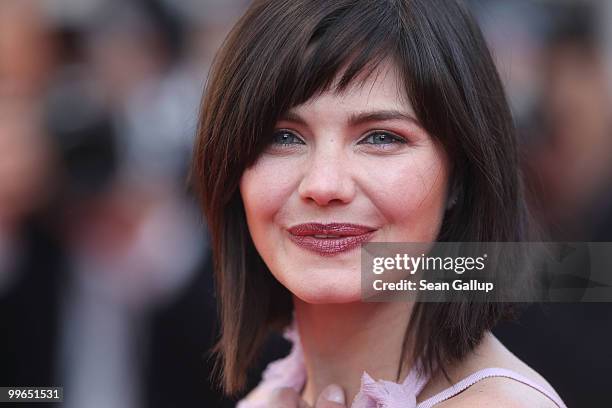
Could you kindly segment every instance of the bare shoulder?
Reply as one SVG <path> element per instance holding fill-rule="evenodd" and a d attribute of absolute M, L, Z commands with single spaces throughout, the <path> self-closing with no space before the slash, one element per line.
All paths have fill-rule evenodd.
<path fill-rule="evenodd" d="M 435 408 L 489 407 L 494 406 L 498 408 L 557 408 L 556 404 L 544 394 L 528 385 L 510 378 L 502 377 L 490 377 L 479 381 L 448 400 L 438 404 Z M 496 367 L 510 370 L 548 389 L 553 389 L 546 379 L 509 351 L 492 333 L 488 332 L 481 343 L 466 359 L 456 366 L 449 369 L 450 383 L 439 374 L 432 380 L 423 391 L 425 399 L 436 394 L 474 373 L 482 369 Z"/>
<path fill-rule="evenodd" d="M 481 380 L 456 396 L 435 406 L 438 408 L 487 408 L 491 407 L 502 408 L 557 408 L 557 405 L 543 394 L 533 388 L 519 382 L 503 378 L 495 377 Z"/>

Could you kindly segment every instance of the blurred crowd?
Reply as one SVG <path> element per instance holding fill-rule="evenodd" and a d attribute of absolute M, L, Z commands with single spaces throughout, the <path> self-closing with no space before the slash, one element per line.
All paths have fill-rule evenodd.
<path fill-rule="evenodd" d="M 612 242 L 612 2 L 605 0 L 515 0 L 509 1 L 471 0 L 492 49 L 509 97 L 522 146 L 524 175 L 527 186 L 529 202 L 543 240 L 566 242 Z M 529 306 L 518 322 L 501 324 L 493 331 L 508 348 L 541 373 L 557 388 L 569 407 L 604 406 L 610 405 L 608 368 L 612 362 L 612 303 L 549 303 Z M 587 286 L 591 272 L 584 266 L 575 272 L 584 279 L 581 284 Z"/>
<path fill-rule="evenodd" d="M 64 407 L 111 407 L 232 406 L 211 383 L 212 364 L 208 352 L 217 335 L 209 249 L 205 225 L 186 181 L 200 98 L 210 63 L 229 29 L 247 6 L 249 0 L 0 0 L 0 326 L 0 385 L 64 386 Z M 612 242 L 612 1 L 470 0 L 494 53 L 509 96 L 524 151 L 524 170 L 535 215 L 550 240 Z M 544 309 L 529 308 L 519 324 L 502 326 L 496 333 L 509 347 L 550 380 L 570 406 L 597 406 L 608 393 L 604 382 L 578 374 L 588 368 L 608 377 L 612 356 L 612 303 L 545 305 Z M 262 362 L 282 354 L 287 346 L 279 341 L 269 347 Z M 578 356 L 568 362 L 568 351 Z"/>
<path fill-rule="evenodd" d="M 205 225 L 185 183 L 201 92 L 212 57 L 242 5 L 221 2 L 85 1 L 1 0 L 0 5 L 0 315 L 4 332 L 0 338 L 0 384 L 5 385 L 65 386 L 65 407 L 124 407 L 216 404 L 218 393 L 209 383 L 211 364 L 206 353 L 215 340 L 214 310 Z"/>

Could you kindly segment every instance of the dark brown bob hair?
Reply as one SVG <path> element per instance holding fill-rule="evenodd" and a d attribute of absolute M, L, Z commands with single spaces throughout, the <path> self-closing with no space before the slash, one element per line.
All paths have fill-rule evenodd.
<path fill-rule="evenodd" d="M 190 179 L 200 199 L 211 234 L 222 334 L 217 347 L 223 388 L 230 395 L 244 387 L 246 376 L 270 330 L 282 328 L 290 322 L 292 314 L 291 294 L 273 276 L 257 252 L 250 236 L 238 186 L 242 174 L 256 159 L 270 140 L 277 119 L 291 108 L 324 91 L 341 92 L 352 82 L 372 73 L 381 61 L 391 58 L 403 79 L 403 92 L 411 103 L 422 127 L 445 147 L 452 164 L 453 185 L 458 193 L 457 203 L 445 214 L 438 241 L 523 241 L 527 230 L 527 219 L 519 168 L 519 155 L 511 116 L 502 85 L 482 33 L 468 10 L 456 0 L 258 0 L 253 2 L 226 39 L 214 62 L 202 102 Z M 486 331 L 507 314 L 509 304 L 460 302 L 456 303 L 416 303 L 404 343 L 416 345 L 410 352 L 422 356 L 427 371 L 462 359 L 477 345 Z"/>

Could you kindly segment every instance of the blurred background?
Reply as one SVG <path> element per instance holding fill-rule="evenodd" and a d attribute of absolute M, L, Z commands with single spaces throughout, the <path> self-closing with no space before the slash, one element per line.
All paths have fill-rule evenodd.
<path fill-rule="evenodd" d="M 210 381 L 212 366 L 208 351 L 218 336 L 206 226 L 185 183 L 201 93 L 212 58 L 227 32 L 247 6 L 249 0 L 0 0 L 0 328 L 0 386 L 64 386 L 64 407 L 230 407 L 234 402 L 223 398 Z M 612 1 L 468 0 L 482 25 L 506 85 L 524 151 L 524 170 L 533 209 L 552 241 L 612 241 Z M 569 406 L 603 406 L 610 401 L 610 367 L 612 363 L 612 303 L 530 305 L 518 322 L 501 324 L 494 332 L 512 351 L 545 376 L 554 385 Z M 249 383 L 256 384 L 261 367 L 288 351 L 281 339 L 272 339 Z"/>

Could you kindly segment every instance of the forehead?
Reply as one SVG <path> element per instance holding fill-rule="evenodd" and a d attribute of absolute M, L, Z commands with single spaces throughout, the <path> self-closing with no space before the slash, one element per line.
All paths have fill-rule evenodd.
<path fill-rule="evenodd" d="M 407 115 L 414 116 L 414 111 L 406 95 L 405 81 L 401 77 L 395 64 L 386 58 L 374 70 L 357 75 L 349 85 L 340 92 L 337 88 L 337 84 L 343 73 L 339 72 L 331 86 L 323 92 L 313 96 L 303 104 L 294 107 L 288 112 L 300 115 L 312 114 L 319 118 L 328 116 L 332 113 L 344 113 L 365 112 L 379 110 L 397 111 L 406 113 Z"/>

